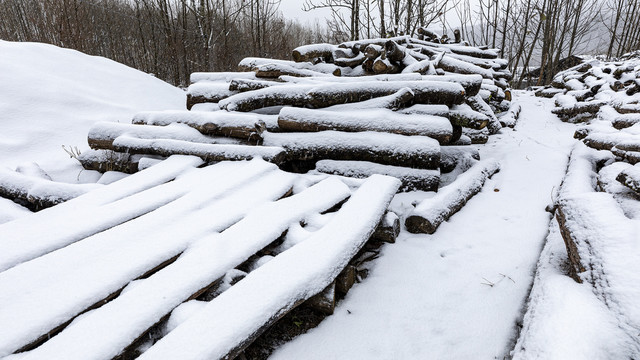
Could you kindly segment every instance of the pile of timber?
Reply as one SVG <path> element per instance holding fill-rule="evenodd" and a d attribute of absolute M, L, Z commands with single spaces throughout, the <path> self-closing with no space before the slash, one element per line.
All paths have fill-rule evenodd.
<path fill-rule="evenodd" d="M 401 190 L 437 190 L 440 174 L 452 171 L 458 166 L 467 166 L 469 158 L 479 159 L 478 151 L 468 145 L 484 143 L 503 126 L 495 113 L 504 110 L 505 119 L 517 117 L 518 109 L 510 108 L 508 82 L 510 78 L 506 60 L 500 59 L 496 51 L 485 47 L 473 47 L 459 40 L 455 43 L 430 36 L 422 29 L 420 38 L 404 36 L 387 39 L 372 39 L 338 44 L 316 44 L 299 47 L 293 51 L 294 61 L 254 58 L 246 58 L 240 62 L 238 72 L 192 73 L 187 102 L 188 111 L 145 112 L 135 115 L 131 124 L 98 123 L 89 132 L 89 145 L 96 151 L 84 153 L 80 160 L 86 168 L 101 170 L 107 167 L 100 159 L 117 153 L 118 162 L 110 167 L 133 169 L 140 156 L 165 157 L 174 154 L 197 155 L 208 163 L 225 160 L 240 160 L 259 157 L 279 165 L 283 169 L 296 172 L 316 171 L 361 178 L 376 174 L 392 175 L 402 180 Z M 513 120 L 505 126 L 513 126 Z"/>
<path fill-rule="evenodd" d="M 394 242 L 400 228 L 397 216 L 386 210 L 401 182 L 393 178 L 379 175 L 347 185 L 336 177 L 300 182 L 303 176 L 285 172 L 262 160 L 227 162 L 196 168 L 204 162 L 197 157 L 173 156 L 147 169 L 79 196 L 57 206 L 0 225 L 1 234 L 21 234 L 0 240 L 0 321 L 15 324 L 0 329 L 0 356 L 46 359 L 104 359 L 141 357 L 182 359 L 203 358 L 234 358 L 281 317 L 297 307 L 317 309 L 319 313 L 332 314 L 337 298 L 344 295 L 363 274 L 363 263 L 375 256 L 375 249 L 383 242 Z M 78 219 L 77 226 L 58 226 L 69 219 Z"/>

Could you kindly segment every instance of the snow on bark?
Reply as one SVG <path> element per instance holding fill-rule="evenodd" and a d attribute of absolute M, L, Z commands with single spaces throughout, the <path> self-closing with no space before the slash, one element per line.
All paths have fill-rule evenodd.
<path fill-rule="evenodd" d="M 471 168 L 462 174 L 451 184 L 440 189 L 434 197 L 425 200 L 418 204 L 410 213 L 405 221 L 405 225 L 408 231 L 415 233 L 422 233 L 433 234 L 437 229 L 439 225 L 462 208 L 471 198 L 481 191 L 486 180 L 494 174 L 499 171 L 499 163 L 492 159 L 480 161 Z"/>
<path fill-rule="evenodd" d="M 441 144 L 446 144 L 450 141 L 452 134 L 452 126 L 446 117 L 418 115 L 404 115 L 390 110 L 374 109 L 376 110 L 346 111 L 337 112 L 331 111 L 294 108 L 283 108 L 278 118 L 278 125 L 281 130 L 293 132 L 314 132 L 326 130 L 333 130 L 351 132 L 371 131 L 392 133 L 403 135 L 414 135 L 427 136 L 437 140 Z"/>
<path fill-rule="evenodd" d="M 80 318 L 51 340 L 28 354 L 27 358 L 111 359 L 184 301 L 201 292 L 236 267 L 280 236 L 291 224 L 299 222 L 309 216 L 328 209 L 349 196 L 350 192 L 346 185 L 335 179 L 326 180 L 296 195 L 273 202 L 263 203 L 274 200 L 288 190 L 295 176 L 277 171 L 263 177 L 235 198 L 237 204 L 210 214 L 214 220 L 222 211 L 235 212 L 252 204 L 253 209 L 241 220 L 221 233 L 201 237 L 174 262 L 146 279 L 139 281 L 135 286 L 104 306 Z M 115 329 L 106 333 L 104 329 Z"/>
<path fill-rule="evenodd" d="M 323 131 L 315 133 L 263 133 L 264 146 L 279 147 L 286 149 L 288 158 L 295 160 L 319 160 L 323 159 L 344 160 L 354 160 L 369 161 L 383 164 L 424 169 L 438 169 L 440 157 L 440 147 L 437 141 L 428 137 L 420 136 L 405 136 L 396 134 L 369 132 L 348 133 L 333 131 Z"/>
<path fill-rule="evenodd" d="M 15 325 L 0 329 L 0 356 L 7 355 L 28 345 L 48 338 L 49 333 L 100 301 L 116 295 L 127 283 L 159 267 L 185 250 L 192 241 L 206 234 L 222 231 L 241 219 L 258 204 L 279 198 L 291 188 L 291 182 L 283 181 L 268 182 L 254 181 L 265 177 L 274 172 L 279 173 L 275 166 L 261 161 L 229 162 L 195 170 L 189 174 L 188 193 L 176 200 L 149 213 L 58 250 L 19 265 L 0 273 L 0 321 L 4 324 L 10 323 Z M 182 226 L 165 226 L 178 223 Z"/>
<path fill-rule="evenodd" d="M 337 276 L 370 237 L 400 184 L 396 179 L 375 175 L 361 186 L 328 224 L 305 241 L 284 252 L 250 274 L 230 289 L 209 303 L 205 309 L 179 326 L 142 355 L 140 359 L 196 359 L 233 357 L 239 353 L 248 342 L 259 334 L 270 324 L 297 305 L 325 289 Z"/>
<path fill-rule="evenodd" d="M 383 165 L 364 161 L 349 161 L 321 160 L 316 163 L 316 171 L 331 174 L 357 178 L 366 178 L 375 174 L 379 174 L 394 177 L 400 180 L 402 184 L 398 190 L 403 192 L 416 190 L 427 191 L 437 191 L 439 185 L 440 175 L 440 170 L 432 170 L 414 169 L 403 167 L 387 165 Z"/>

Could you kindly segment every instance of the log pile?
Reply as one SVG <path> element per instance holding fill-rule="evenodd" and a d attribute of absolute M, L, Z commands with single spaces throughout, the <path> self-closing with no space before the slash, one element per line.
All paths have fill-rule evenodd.
<path fill-rule="evenodd" d="M 119 157 L 132 159 L 123 162 L 126 169 L 135 168 L 135 156 L 167 156 L 173 154 L 197 155 L 209 162 L 247 159 L 259 156 L 289 171 L 304 172 L 313 169 L 320 160 L 317 171 L 363 178 L 374 173 L 394 175 L 403 181 L 402 190 L 437 190 L 440 173 L 452 171 L 460 163 L 466 163 L 469 152 L 442 150 L 451 146 L 461 147 L 484 142 L 503 127 L 495 112 L 503 111 L 512 118 L 517 118 L 517 109 L 511 109 L 506 93 L 511 75 L 506 68 L 507 61 L 499 58 L 496 50 L 470 46 L 466 42 L 444 40 L 423 29 L 417 39 L 406 36 L 383 39 L 373 39 L 337 44 L 313 44 L 295 48 L 292 61 L 257 58 L 247 58 L 241 61 L 236 72 L 191 74 L 192 84 L 187 91 L 187 111 L 148 112 L 135 115 L 131 124 L 96 124 L 89 133 L 89 144 L 94 150 L 115 152 Z M 94 153 L 88 153 L 83 162 L 88 169 L 105 169 Z"/>

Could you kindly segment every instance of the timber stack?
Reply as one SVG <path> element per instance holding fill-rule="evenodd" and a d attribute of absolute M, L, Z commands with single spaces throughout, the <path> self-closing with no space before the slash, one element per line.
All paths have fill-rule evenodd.
<path fill-rule="evenodd" d="M 404 36 L 346 42 L 339 44 L 314 44 L 298 47 L 292 52 L 293 61 L 258 58 L 246 58 L 239 63 L 238 72 L 193 73 L 187 95 L 187 111 L 146 112 L 135 115 L 131 124 L 99 123 L 89 131 L 89 145 L 96 151 L 84 153 L 79 160 L 89 169 L 104 169 L 107 156 L 130 159 L 108 166 L 131 170 L 140 156 L 164 157 L 174 154 L 196 155 L 208 162 L 249 159 L 258 156 L 292 172 L 313 171 L 360 178 L 378 174 L 394 176 L 402 181 L 401 191 L 419 190 L 437 191 L 441 173 L 467 170 L 479 157 L 478 150 L 468 145 L 484 143 L 503 126 L 514 126 L 519 109 L 510 109 L 509 73 L 506 60 L 499 58 L 496 50 L 485 47 L 474 47 L 459 39 L 449 40 L 421 28 L 417 37 Z M 504 122 L 495 115 L 501 112 L 511 121 Z"/>

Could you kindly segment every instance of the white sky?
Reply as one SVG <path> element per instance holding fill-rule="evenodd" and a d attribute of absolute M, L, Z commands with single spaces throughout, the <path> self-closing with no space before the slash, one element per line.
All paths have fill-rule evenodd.
<path fill-rule="evenodd" d="M 321 24 L 325 24 L 325 19 L 330 16 L 330 11 L 326 9 L 319 9 L 308 12 L 303 11 L 302 7 L 304 3 L 304 0 L 282 0 L 279 9 L 283 14 L 285 18 L 298 19 L 302 24 L 307 23 L 311 24 L 318 20 Z"/>

